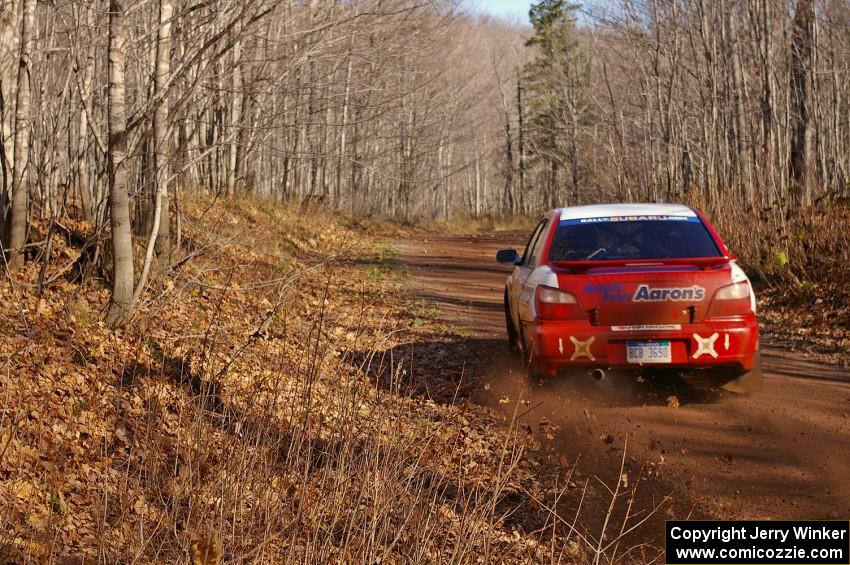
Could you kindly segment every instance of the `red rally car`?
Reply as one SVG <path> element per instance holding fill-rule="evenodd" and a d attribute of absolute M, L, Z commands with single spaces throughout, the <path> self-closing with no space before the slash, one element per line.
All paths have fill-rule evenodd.
<path fill-rule="evenodd" d="M 755 390 L 762 385 L 755 297 L 749 280 L 707 219 L 699 212 L 683 205 L 655 204 L 618 204 L 569 207 L 548 212 L 536 227 L 522 255 L 510 248 L 497 253 L 499 263 L 516 266 L 505 287 L 504 302 L 508 339 L 512 349 L 523 353 L 530 375 L 555 375 L 568 368 L 587 368 L 599 379 L 611 368 L 675 369 L 681 371 L 709 369 L 727 389 L 740 392 Z"/>

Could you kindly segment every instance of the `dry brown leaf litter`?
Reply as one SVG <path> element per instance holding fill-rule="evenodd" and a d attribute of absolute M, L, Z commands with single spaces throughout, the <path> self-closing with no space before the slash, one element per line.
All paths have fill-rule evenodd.
<path fill-rule="evenodd" d="M 463 367 L 445 363 L 445 375 L 427 375 L 394 363 L 407 341 L 433 337 L 434 328 L 413 324 L 420 314 L 402 296 L 396 273 L 372 270 L 370 260 L 386 251 L 346 228 L 315 223 L 297 213 L 263 204 L 190 202 L 186 207 L 186 249 L 195 255 L 167 278 L 152 286 L 137 316 L 126 329 L 111 332 L 100 320 L 108 295 L 97 279 L 81 287 L 61 275 L 39 297 L 35 290 L 39 267 L 36 263 L 0 287 L 3 369 L 0 380 L 0 556 L 8 562 L 188 561 L 221 549 L 226 558 L 242 556 L 253 562 L 437 561 L 444 555 L 497 556 L 501 561 L 548 560 L 550 548 L 537 535 L 511 524 L 511 505 L 523 491 L 537 489 L 533 463 L 521 455 L 528 445 L 510 435 L 483 409 L 449 403 L 463 378 Z M 59 273 L 78 252 L 58 237 L 47 273 Z"/>

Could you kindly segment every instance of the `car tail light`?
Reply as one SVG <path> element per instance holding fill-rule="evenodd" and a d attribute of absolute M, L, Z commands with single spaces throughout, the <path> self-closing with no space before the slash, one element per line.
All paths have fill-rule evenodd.
<path fill-rule="evenodd" d="M 708 313 L 708 318 L 737 317 L 744 316 L 749 314 L 753 311 L 751 299 L 751 290 L 749 282 L 743 281 L 722 287 L 716 291 Z"/>
<path fill-rule="evenodd" d="M 552 320 L 575 319 L 580 319 L 584 317 L 582 310 L 575 297 L 570 293 L 554 288 L 546 286 L 538 286 L 536 293 L 536 298 L 537 314 L 540 319 Z"/>

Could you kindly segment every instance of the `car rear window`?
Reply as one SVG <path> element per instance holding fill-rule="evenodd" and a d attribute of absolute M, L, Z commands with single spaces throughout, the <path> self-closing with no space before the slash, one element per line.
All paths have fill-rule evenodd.
<path fill-rule="evenodd" d="M 554 236 L 548 261 L 590 261 L 599 260 L 700 258 L 721 256 L 721 252 L 711 235 L 698 217 L 670 216 L 630 216 L 622 217 L 576 219 L 561 221 Z"/>

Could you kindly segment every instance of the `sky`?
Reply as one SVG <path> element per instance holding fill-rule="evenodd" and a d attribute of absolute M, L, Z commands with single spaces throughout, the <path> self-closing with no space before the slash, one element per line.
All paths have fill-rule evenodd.
<path fill-rule="evenodd" d="M 481 11 L 495 15 L 513 18 L 517 18 L 524 22 L 528 22 L 528 11 L 531 3 L 530 0 L 478 0 L 477 3 Z"/>

